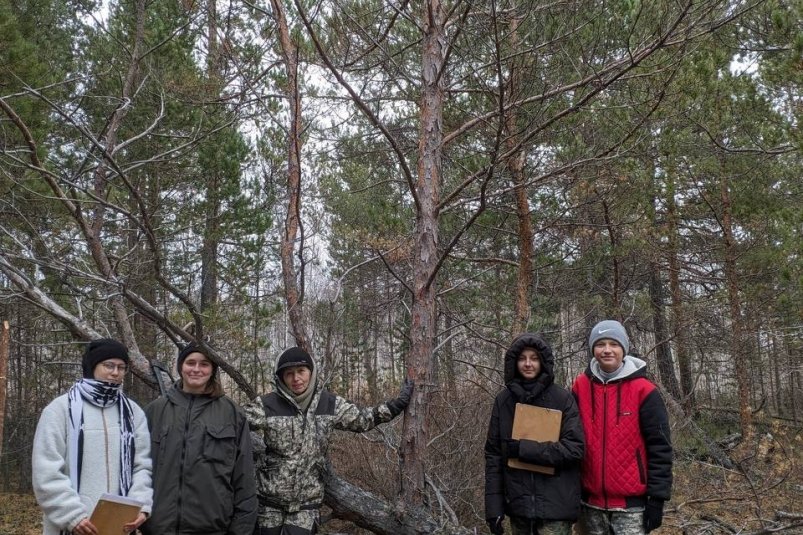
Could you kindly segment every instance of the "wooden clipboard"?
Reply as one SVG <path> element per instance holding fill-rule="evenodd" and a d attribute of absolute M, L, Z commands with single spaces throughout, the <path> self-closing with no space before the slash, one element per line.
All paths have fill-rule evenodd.
<path fill-rule="evenodd" d="M 561 410 L 549 409 L 525 404 L 517 403 L 515 409 L 512 432 L 512 438 L 518 440 L 525 439 L 540 442 L 555 442 L 559 441 L 562 416 Z M 522 462 L 514 458 L 509 458 L 507 467 L 527 470 L 552 475 L 556 472 L 553 466 L 544 466 Z"/>
<path fill-rule="evenodd" d="M 100 498 L 93 511 L 90 520 L 98 530 L 99 535 L 122 535 L 124 525 L 135 520 L 143 506 L 143 503 L 130 498 L 104 493 Z"/>

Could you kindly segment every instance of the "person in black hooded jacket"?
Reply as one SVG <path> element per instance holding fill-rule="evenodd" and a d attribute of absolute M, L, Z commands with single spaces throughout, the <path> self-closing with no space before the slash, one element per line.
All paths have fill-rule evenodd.
<path fill-rule="evenodd" d="M 581 499 L 580 465 L 584 452 L 584 438 L 577 405 L 571 393 L 554 383 L 554 357 L 550 345 L 539 334 L 525 333 L 517 336 L 505 354 L 504 367 L 505 387 L 496 397 L 491 416 L 485 448 L 486 470 L 485 493 L 485 515 L 491 534 L 500 535 L 504 533 L 503 520 L 508 515 L 513 535 L 568 535 L 579 514 Z M 560 435 L 557 442 L 539 442 L 528 440 L 515 440 L 511 438 L 516 402 L 562 411 Z M 507 462 L 512 457 L 526 463 L 555 467 L 554 475 L 509 467 Z"/>

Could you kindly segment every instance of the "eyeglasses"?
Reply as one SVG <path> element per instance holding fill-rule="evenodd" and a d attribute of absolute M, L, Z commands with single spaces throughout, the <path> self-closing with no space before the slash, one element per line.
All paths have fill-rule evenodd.
<path fill-rule="evenodd" d="M 125 364 L 118 365 L 108 362 L 102 362 L 101 364 L 107 372 L 112 373 L 116 371 L 120 371 L 122 373 L 126 373 L 128 370 L 128 366 Z"/>

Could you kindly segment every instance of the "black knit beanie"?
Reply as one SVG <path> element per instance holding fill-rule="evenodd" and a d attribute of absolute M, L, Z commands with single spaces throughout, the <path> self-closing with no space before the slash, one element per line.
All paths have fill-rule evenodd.
<path fill-rule="evenodd" d="M 94 368 L 100 363 L 106 360 L 114 358 L 122 359 L 126 364 L 130 364 L 127 348 L 121 343 L 113 339 L 104 338 L 93 340 L 87 344 L 82 359 L 83 378 L 94 378 Z"/>
<path fill-rule="evenodd" d="M 212 375 L 214 376 L 218 369 L 218 365 L 207 356 L 206 353 L 201 346 L 193 342 L 185 345 L 179 349 L 176 367 L 180 376 L 182 366 L 185 359 L 192 353 L 197 352 L 202 354 L 212 363 L 213 371 Z"/>
<path fill-rule="evenodd" d="M 314 366 L 312 359 L 308 353 L 299 347 L 291 347 L 283 352 L 278 359 L 276 367 L 276 374 L 279 375 L 282 369 L 295 366 L 306 366 L 312 371 Z"/>

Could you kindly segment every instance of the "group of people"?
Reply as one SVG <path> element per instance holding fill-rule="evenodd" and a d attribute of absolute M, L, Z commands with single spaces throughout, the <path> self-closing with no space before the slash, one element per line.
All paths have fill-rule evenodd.
<path fill-rule="evenodd" d="M 139 529 L 143 535 L 311 535 L 316 533 L 324 491 L 325 459 L 329 436 L 334 429 L 364 432 L 399 415 L 410 402 L 414 384 L 406 379 L 398 397 L 365 410 L 325 389 L 317 377 L 317 366 L 309 354 L 296 346 L 285 351 L 278 359 L 275 370 L 276 390 L 241 408 L 224 394 L 216 365 L 197 344 L 182 347 L 177 358 L 178 379 L 165 394 L 147 405 L 144 411 L 122 392 L 122 383 L 131 361 L 124 345 L 110 338 L 89 342 L 82 357 L 82 378 L 43 410 L 34 437 L 32 459 L 33 489 L 43 514 L 43 535 L 100 535 L 90 516 L 103 493 L 125 496 L 143 504 L 138 517 L 121 527 L 126 534 Z"/>
<path fill-rule="evenodd" d="M 506 352 L 504 363 L 505 387 L 496 397 L 491 416 L 485 448 L 486 469 L 485 506 L 486 521 L 492 534 L 503 535 L 507 515 L 513 535 L 570 535 L 575 522 L 579 533 L 587 535 L 643 535 L 662 525 L 664 503 L 670 498 L 673 456 L 667 410 L 656 385 L 646 377 L 646 362 L 629 354 L 630 344 L 625 328 L 618 321 L 606 320 L 595 324 L 588 337 L 589 365 L 576 379 L 570 392 L 554 383 L 554 356 L 551 348 L 541 335 L 526 333 L 517 337 Z M 537 441 L 512 437 L 517 403 L 561 411 L 560 430 L 556 441 Z M 510 465 L 510 459 L 533 465 L 551 467 L 551 473 L 522 469 L 520 464 Z"/>
<path fill-rule="evenodd" d="M 139 529 L 144 535 L 196 534 L 223 535 L 315 535 L 324 494 L 324 476 L 328 441 L 333 428 L 362 433 L 399 415 L 409 405 L 414 385 L 406 379 L 397 398 L 364 409 L 326 390 L 317 376 L 318 366 L 307 352 L 294 346 L 281 354 L 275 366 L 275 390 L 240 408 L 224 394 L 216 365 L 196 343 L 181 348 L 177 360 L 178 381 L 143 410 L 121 391 L 130 362 L 126 346 L 110 338 L 89 342 L 82 358 L 83 377 L 45 408 L 37 425 L 32 454 L 33 489 L 44 516 L 43 535 L 100 535 L 89 518 L 102 493 L 126 496 L 143 504 L 138 517 L 123 526 L 125 534 Z M 576 520 L 587 535 L 632 535 L 648 533 L 662 524 L 663 504 L 669 497 L 672 480 L 672 452 L 666 408 L 654 384 L 646 378 L 644 361 L 628 354 L 629 338 L 621 323 L 609 319 L 594 326 L 589 337 L 590 364 L 569 391 L 554 383 L 554 354 L 543 336 L 527 333 L 517 337 L 506 352 L 504 363 L 505 388 L 495 397 L 485 449 L 486 467 L 485 510 L 490 533 L 503 535 L 507 516 L 513 535 L 569 535 Z M 512 437 L 516 403 L 561 411 L 560 433 L 556 441 L 544 442 Z M 510 466 L 510 459 L 551 468 L 548 474 Z"/>

